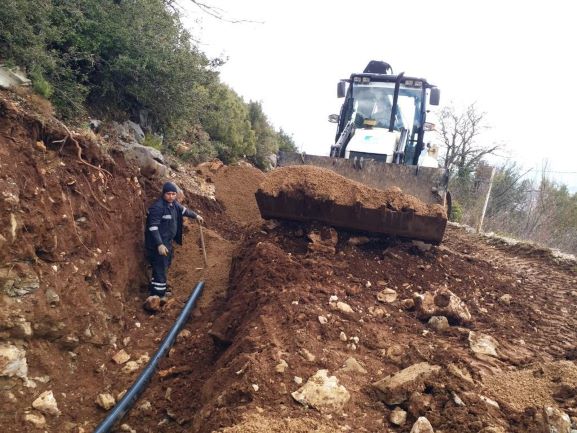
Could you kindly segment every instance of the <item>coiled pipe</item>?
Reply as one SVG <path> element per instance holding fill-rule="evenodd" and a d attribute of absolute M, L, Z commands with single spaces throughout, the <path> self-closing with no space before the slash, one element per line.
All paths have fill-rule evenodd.
<path fill-rule="evenodd" d="M 135 403 L 148 384 L 154 373 L 159 362 L 165 355 L 172 346 L 178 334 L 186 323 L 193 308 L 204 287 L 204 281 L 199 281 L 193 291 L 175 322 L 166 336 L 161 343 L 158 350 L 151 359 L 130 388 L 122 398 L 107 415 L 107 417 L 95 428 L 94 433 L 108 433 L 111 428 L 119 421 L 120 421 Z"/>

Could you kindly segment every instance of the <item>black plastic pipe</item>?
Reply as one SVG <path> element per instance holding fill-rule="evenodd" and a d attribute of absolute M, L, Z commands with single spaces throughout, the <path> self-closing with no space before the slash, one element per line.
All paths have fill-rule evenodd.
<path fill-rule="evenodd" d="M 199 281 L 193 291 L 177 319 L 166 336 L 161 343 L 158 350 L 124 396 L 107 415 L 107 417 L 95 428 L 94 433 L 108 433 L 111 428 L 119 421 L 120 421 L 135 403 L 143 391 L 154 374 L 158 364 L 172 346 L 178 334 L 186 323 L 193 308 L 204 287 L 204 281 Z"/>

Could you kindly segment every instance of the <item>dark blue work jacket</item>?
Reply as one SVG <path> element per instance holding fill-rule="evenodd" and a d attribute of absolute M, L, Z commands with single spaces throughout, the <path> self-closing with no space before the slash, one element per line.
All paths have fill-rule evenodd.
<path fill-rule="evenodd" d="M 172 204 L 168 203 L 162 197 L 149 207 L 147 214 L 147 219 L 145 233 L 145 247 L 148 249 L 156 249 L 159 245 L 163 244 L 169 247 L 173 240 L 182 245 L 182 239 L 183 217 L 186 216 L 192 218 L 196 218 L 197 214 L 183 206 L 175 200 Z"/>

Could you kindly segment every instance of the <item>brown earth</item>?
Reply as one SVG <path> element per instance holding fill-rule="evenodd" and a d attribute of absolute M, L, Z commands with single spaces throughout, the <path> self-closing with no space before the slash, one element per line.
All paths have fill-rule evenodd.
<path fill-rule="evenodd" d="M 442 206 L 425 204 L 413 196 L 402 192 L 399 188 L 394 187 L 383 190 L 376 189 L 344 177 L 328 169 L 311 166 L 290 166 L 277 169 L 268 174 L 259 189 L 264 193 L 276 197 L 280 194 L 286 194 L 290 196 L 304 196 L 321 201 L 332 202 L 338 205 L 351 206 L 359 205 L 364 208 L 373 209 L 385 208 L 389 210 L 401 212 L 413 212 L 418 215 L 446 218 L 446 214 Z"/>
<path fill-rule="evenodd" d="M 253 193 L 263 175 L 249 166 L 184 168 L 171 178 L 185 188 L 185 205 L 200 212 L 208 222 L 204 230 L 209 264 L 204 268 L 197 223 L 187 221 L 184 246 L 178 248 L 169 278 L 175 294 L 160 313 L 152 315 L 140 308 L 145 297 L 146 271 L 141 247 L 144 209 L 156 197 L 162 180 L 143 178 L 114 153 L 107 157 L 97 139 L 77 135 L 84 164 L 78 157 L 76 146 L 55 142 L 68 134 L 58 124 L 36 119 L 24 102 L 2 95 L 0 107 L 0 180 L 4 194 L 0 198 L 0 267 L 23 276 L 37 274 L 41 287 L 28 295 L 0 297 L 0 344 L 11 343 L 26 350 L 29 373 L 37 388 L 26 388 L 21 379 L 0 377 L 0 423 L 6 432 L 36 431 L 63 432 L 91 431 L 106 414 L 93 403 L 98 393 L 109 392 L 115 396 L 130 386 L 137 373 L 124 373 L 110 358 L 123 347 L 134 361 L 145 354 L 152 355 L 198 279 L 206 281 L 206 289 L 183 334 L 160 366 L 160 371 L 124 422 L 138 432 L 319 432 L 338 431 L 407 433 L 418 416 L 427 416 L 438 433 L 477 433 L 487 426 L 501 427 L 512 433 L 545 431 L 538 418 L 544 404 L 557 407 L 577 417 L 577 270 L 574 263 L 557 263 L 553 257 L 534 249 L 495 243 L 450 225 L 443 245 L 424 251 L 411 243 L 383 237 L 361 239 L 355 234 L 312 225 L 270 222 L 253 225 L 258 216 Z M 371 383 L 424 360 L 442 367 L 442 372 L 399 406 L 408 411 L 407 423 L 397 428 L 388 421 L 394 407 L 381 402 Z M 466 327 L 453 323 L 445 332 L 431 329 L 405 301 L 418 293 L 446 286 L 466 303 L 473 319 Z M 328 369 L 352 395 L 342 410 L 327 414 L 298 404 L 289 394 L 297 389 L 295 375 L 305 381 L 319 369 Z M 47 426 L 41 430 L 22 420 L 35 397 L 52 389 L 62 415 L 46 416 Z M 469 331 L 490 335 L 498 341 L 497 357 L 473 354 L 468 343 Z M 189 175 L 215 184 L 216 201 L 195 194 Z M 389 304 L 376 298 L 385 287 L 396 291 L 398 298 Z M 342 312 L 328 301 L 332 295 L 351 306 L 352 313 Z M 363 374 L 342 367 L 353 356 L 367 372 Z M 58 303 L 48 303 L 48 288 L 60 295 Z M 25 335 L 22 320 L 31 323 L 32 335 Z M 283 373 L 274 369 L 283 359 L 288 366 Z M 151 408 L 138 407 L 145 401 L 151 402 Z M 0 275 L 0 291 L 7 280 Z"/>

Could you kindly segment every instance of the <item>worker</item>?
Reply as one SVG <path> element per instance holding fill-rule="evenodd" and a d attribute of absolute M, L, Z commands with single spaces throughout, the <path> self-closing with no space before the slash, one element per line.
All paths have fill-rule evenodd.
<path fill-rule="evenodd" d="M 201 224 L 204 220 L 200 215 L 185 207 L 177 201 L 178 188 L 173 182 L 165 182 L 162 188 L 162 196 L 149 207 L 147 214 L 147 219 L 145 233 L 145 246 L 147 258 L 152 267 L 152 275 L 149 287 L 150 295 L 164 298 L 167 292 L 167 272 L 172 260 L 173 251 L 172 244 L 173 240 L 182 245 L 183 221 L 184 216 L 197 219 Z"/>

